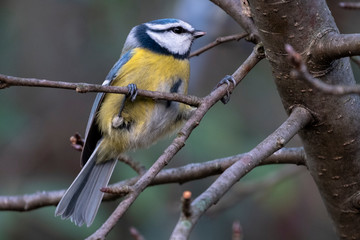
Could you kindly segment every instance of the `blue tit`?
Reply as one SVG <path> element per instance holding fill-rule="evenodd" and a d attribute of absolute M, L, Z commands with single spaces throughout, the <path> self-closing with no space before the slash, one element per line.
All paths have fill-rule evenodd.
<path fill-rule="evenodd" d="M 120 86 L 128 86 L 130 90 L 128 95 L 105 93 L 97 93 L 89 118 L 86 130 L 85 140 L 81 157 L 82 169 L 64 195 L 56 208 L 55 215 L 60 216 L 64 219 L 70 218 L 78 227 L 84 224 L 91 226 L 102 200 L 103 194 L 100 189 L 107 186 L 117 161 L 126 151 L 147 147 L 154 143 L 159 139 L 177 130 L 191 114 L 194 110 L 190 106 L 176 102 L 164 100 L 154 100 L 136 95 L 137 88 L 154 91 L 187 94 L 190 68 L 188 59 L 192 43 L 197 38 L 206 34 L 201 31 L 195 30 L 189 23 L 176 19 L 160 19 L 135 26 L 130 32 L 126 40 L 120 57 L 108 74 L 103 85 Z"/>

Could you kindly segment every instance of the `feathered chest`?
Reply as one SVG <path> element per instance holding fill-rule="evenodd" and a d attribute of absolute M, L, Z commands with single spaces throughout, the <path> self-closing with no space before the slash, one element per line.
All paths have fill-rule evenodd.
<path fill-rule="evenodd" d="M 139 89 L 143 89 L 155 91 L 160 91 L 171 92 L 173 85 L 180 79 L 184 82 L 176 91 L 183 93 L 187 92 L 187 88 L 190 70 L 188 59 L 177 59 L 169 55 L 158 54 L 142 48 L 135 48 L 133 52 L 131 59 L 120 69 L 112 85 L 117 86 L 126 86 L 131 83 L 135 83 Z"/>
<path fill-rule="evenodd" d="M 173 131 L 175 125 L 178 125 L 178 119 L 184 106 L 178 103 L 164 100 L 158 101 L 138 96 L 134 102 L 127 100 L 120 115 L 126 123 L 122 129 L 113 129 L 111 125 L 112 119 L 119 114 L 119 110 L 123 103 L 124 95 L 118 94 L 106 94 L 98 116 L 98 123 L 102 132 L 119 140 L 123 138 L 124 134 L 128 135 L 129 148 L 133 148 L 142 147 L 150 144 L 158 138 Z M 157 54 L 145 49 L 134 49 L 132 56 L 128 62 L 121 67 L 112 83 L 115 86 L 126 86 L 129 84 L 136 84 L 138 89 L 142 89 L 154 91 L 181 93 L 186 95 L 187 91 L 189 76 L 189 63 L 187 59 L 177 59 L 172 56 Z"/>

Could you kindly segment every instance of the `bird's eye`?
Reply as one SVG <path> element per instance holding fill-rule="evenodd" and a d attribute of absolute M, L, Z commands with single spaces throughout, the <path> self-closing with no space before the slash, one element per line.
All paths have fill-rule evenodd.
<path fill-rule="evenodd" d="M 186 31 L 181 27 L 175 27 L 171 29 L 174 33 L 179 34 L 183 33 Z"/>

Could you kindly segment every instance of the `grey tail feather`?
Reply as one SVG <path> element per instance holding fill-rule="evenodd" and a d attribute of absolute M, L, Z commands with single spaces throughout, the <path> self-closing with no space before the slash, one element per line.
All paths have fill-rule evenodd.
<path fill-rule="evenodd" d="M 76 178 L 63 196 L 58 205 L 55 212 L 55 216 L 61 216 L 63 220 L 70 218 L 72 222 L 79 226 L 83 225 L 84 223 L 89 227 L 93 222 L 103 197 L 104 193 L 99 190 L 103 187 L 106 187 L 109 181 L 117 161 L 117 159 L 112 159 L 102 163 L 96 164 L 97 151 L 100 144 L 98 145 Z"/>

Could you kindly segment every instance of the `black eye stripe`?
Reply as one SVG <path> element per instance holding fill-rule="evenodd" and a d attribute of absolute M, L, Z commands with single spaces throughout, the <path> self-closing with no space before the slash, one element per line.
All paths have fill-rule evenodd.
<path fill-rule="evenodd" d="M 190 31 L 187 31 L 189 30 L 182 28 L 184 27 L 177 26 L 179 27 L 174 27 L 167 29 L 159 30 L 157 29 L 153 29 L 149 28 L 150 31 L 155 32 L 160 32 L 158 33 L 167 32 L 173 32 L 177 34 L 186 33 L 190 33 Z"/>
<path fill-rule="evenodd" d="M 174 27 L 170 29 L 171 31 L 177 34 L 179 34 L 187 32 L 184 28 L 180 27 Z"/>

